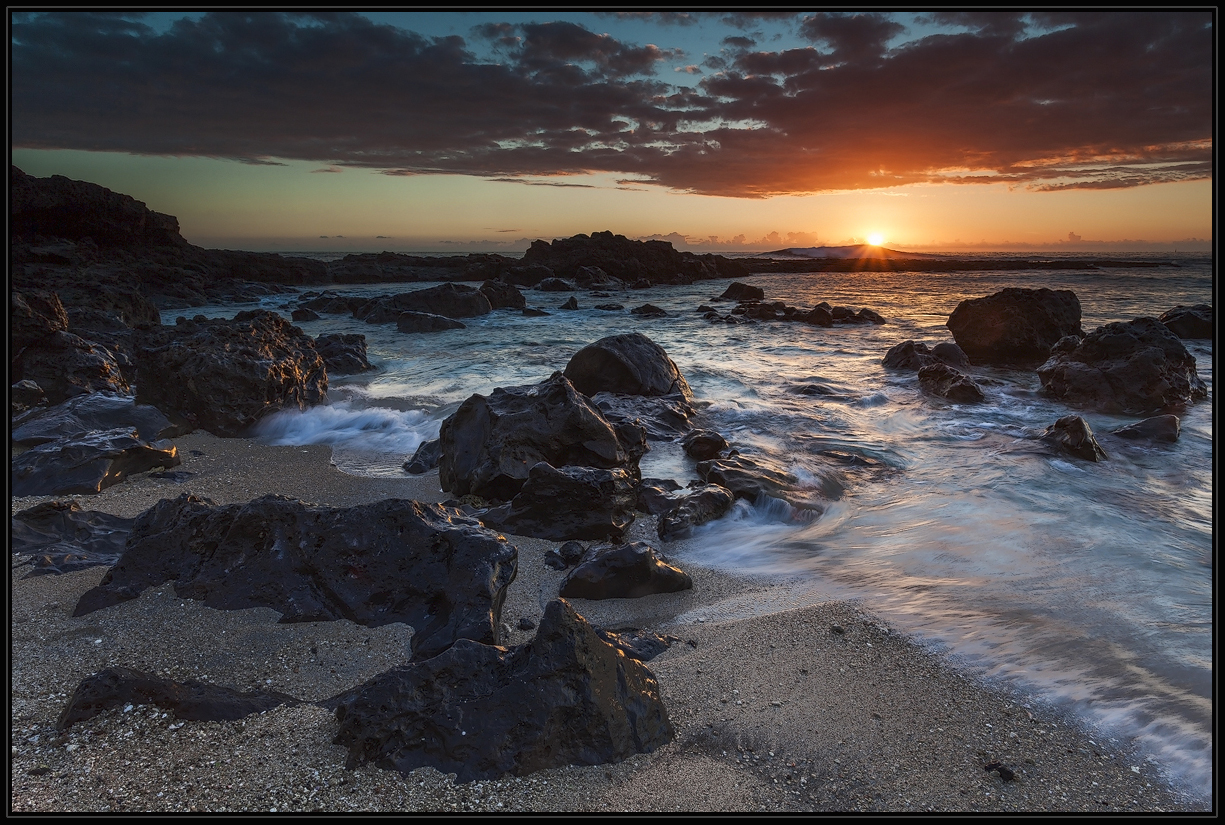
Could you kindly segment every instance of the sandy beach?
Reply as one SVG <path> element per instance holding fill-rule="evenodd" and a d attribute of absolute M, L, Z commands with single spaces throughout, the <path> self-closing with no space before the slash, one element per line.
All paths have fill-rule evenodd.
<path fill-rule="evenodd" d="M 15 559 L 11 577 L 11 812 L 224 811 L 535 811 L 1208 812 L 1212 802 L 1192 799 L 1166 787 L 1157 764 L 1138 758 L 1127 744 L 1076 727 L 1056 711 L 987 685 L 896 633 L 855 604 L 835 601 L 764 612 L 746 606 L 788 603 L 786 582 L 736 577 L 686 564 L 693 590 L 632 600 L 571 601 L 576 610 L 599 628 L 645 628 L 682 639 L 649 663 L 677 734 L 669 745 L 618 764 L 552 769 L 527 776 L 460 784 L 428 767 L 406 776 L 369 766 L 346 771 L 332 713 L 312 705 L 285 706 L 235 722 L 184 722 L 149 706 L 110 711 L 59 734 L 53 723 L 81 678 L 116 664 L 180 679 L 200 679 L 245 690 L 262 687 L 317 702 L 405 661 L 410 627 L 365 628 L 343 621 L 279 625 L 272 609 L 217 611 L 177 597 L 170 583 L 145 592 L 140 598 L 78 618 L 70 618 L 78 597 L 102 578 L 106 568 L 25 578 L 30 566 Z M 94 496 L 75 496 L 81 507 L 132 517 L 163 498 L 191 492 L 227 504 L 274 493 L 345 507 L 391 497 L 441 502 L 436 471 L 413 478 L 357 478 L 330 466 L 330 447 L 271 447 L 198 433 L 177 439 L 185 481 L 138 476 Z M 517 629 L 521 618 L 537 623 L 563 576 L 542 563 L 553 542 L 507 536 L 519 549 L 519 569 L 502 613 L 515 645 L 534 633 Z M 659 546 L 652 517 L 640 516 L 629 537 Z M 1009 782 L 984 767 L 997 760 L 1016 774 Z M 12 499 L 13 513 L 49 498 Z"/>

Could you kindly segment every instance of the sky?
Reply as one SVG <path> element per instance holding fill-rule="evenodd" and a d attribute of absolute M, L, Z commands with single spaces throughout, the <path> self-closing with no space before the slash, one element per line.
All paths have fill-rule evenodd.
<path fill-rule="evenodd" d="M 873 242 L 900 249 L 1209 249 L 1213 232 L 1214 13 L 1210 10 L 1106 12 L 605 12 L 251 12 L 171 13 L 11 12 L 10 126 L 12 163 L 32 176 L 60 175 L 101 184 L 178 218 L 184 238 L 203 246 L 258 250 L 519 250 L 532 241 L 600 231 L 671 240 L 680 250 L 731 251 Z"/>

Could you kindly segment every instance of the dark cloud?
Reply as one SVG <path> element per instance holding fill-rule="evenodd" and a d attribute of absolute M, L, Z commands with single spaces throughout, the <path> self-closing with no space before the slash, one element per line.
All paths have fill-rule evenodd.
<path fill-rule="evenodd" d="M 722 44 L 731 48 L 743 50 L 751 48 L 756 45 L 756 40 L 750 37 L 734 35 L 723 38 Z"/>
<path fill-rule="evenodd" d="M 494 182 L 513 183 L 534 186 L 547 186 L 569 188 L 599 188 L 590 184 L 581 184 L 561 182 L 532 180 L 520 178 L 509 178 L 502 177 L 488 179 Z M 520 231 L 518 230 L 500 230 L 503 231 Z"/>
<path fill-rule="evenodd" d="M 604 17 L 614 17 L 621 20 L 632 20 L 663 25 L 691 26 L 700 21 L 700 13 L 688 12 L 596 12 L 597 16 Z"/>
<path fill-rule="evenodd" d="M 1213 36 L 1211 11 L 1002 15 L 946 13 L 950 30 L 888 50 L 899 24 L 877 14 L 813 14 L 799 22 L 812 47 L 774 51 L 731 51 L 701 64 L 715 71 L 692 88 L 655 79 L 656 65 L 681 53 L 622 41 L 570 23 L 488 24 L 475 33 L 504 47 L 497 60 L 476 57 L 461 37 L 429 38 L 350 14 L 210 13 L 157 33 L 133 15 L 90 13 L 22 13 L 12 15 L 11 134 L 12 146 L 227 158 L 258 164 L 302 160 L 333 167 L 366 167 L 391 175 L 455 173 L 536 185 L 583 186 L 531 178 L 609 172 L 627 183 L 742 197 L 945 181 L 968 184 L 996 181 L 1039 189 L 1122 187 L 1212 177 Z"/>

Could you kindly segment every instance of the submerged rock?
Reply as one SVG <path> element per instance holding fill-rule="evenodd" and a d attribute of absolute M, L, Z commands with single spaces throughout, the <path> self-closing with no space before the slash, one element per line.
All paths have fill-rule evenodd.
<path fill-rule="evenodd" d="M 764 290 L 760 287 L 746 284 L 739 282 L 732 282 L 719 297 L 726 300 L 742 301 L 751 300 L 760 300 L 764 299 Z"/>
<path fill-rule="evenodd" d="M 182 462 L 172 441 L 165 439 L 150 442 L 138 437 L 132 428 L 117 428 L 110 430 L 74 435 L 41 444 L 17 456 L 12 462 L 11 491 L 14 496 L 94 494 L 124 480 L 127 476 L 156 468 L 171 468 Z"/>
<path fill-rule="evenodd" d="M 85 678 L 74 691 L 56 723 L 57 730 L 64 731 L 76 723 L 90 719 L 107 710 L 128 705 L 154 705 L 172 713 L 176 718 L 194 721 L 233 721 L 286 704 L 293 705 L 303 704 L 300 700 L 286 694 L 258 689 L 242 692 L 232 688 L 190 680 L 181 682 L 125 667 L 110 667 Z"/>
<path fill-rule="evenodd" d="M 707 484 L 678 499 L 675 504 L 660 516 L 657 526 L 657 533 L 661 540 L 670 541 L 690 535 L 692 528 L 721 517 L 730 510 L 734 502 L 734 496 L 730 490 L 713 484 Z"/>
<path fill-rule="evenodd" d="M 268 607 L 282 614 L 281 622 L 346 620 L 373 627 L 402 621 L 415 629 L 410 643 L 416 659 L 435 655 L 462 637 L 494 644 L 506 590 L 517 571 L 517 548 L 454 509 L 393 498 L 352 508 L 319 507 L 281 496 L 266 496 L 246 504 L 218 506 L 206 499 L 187 495 L 161 501 L 137 519 L 122 557 L 100 583 L 81 598 L 73 615 L 78 616 L 137 597 L 144 589 L 172 580 L 178 597 L 196 599 L 217 610 Z"/>
<path fill-rule="evenodd" d="M 151 404 L 217 436 L 231 437 L 243 434 L 260 419 L 282 409 L 303 409 L 325 401 L 328 383 L 325 365 L 310 337 L 275 313 L 258 310 L 238 313 L 232 320 L 180 319 L 176 326 L 154 329 L 135 347 L 134 360 L 138 374 L 136 401 Z"/>
<path fill-rule="evenodd" d="M 698 429 L 690 432 L 682 439 L 681 443 L 686 455 L 697 460 L 706 460 L 715 458 L 722 452 L 728 449 L 729 445 L 722 435 L 712 430 Z"/>
<path fill-rule="evenodd" d="M 993 363 L 1027 365 L 1038 364 L 1047 358 L 1056 342 L 1068 335 L 1082 336 L 1080 303 L 1073 291 L 1065 290 L 1007 288 L 989 296 L 961 301 L 950 316 L 946 324 L 957 343 L 973 363 Z"/>
<path fill-rule="evenodd" d="M 1078 415 L 1069 415 L 1059 419 L 1045 430 L 1042 440 L 1052 445 L 1062 452 L 1086 460 L 1096 462 L 1107 459 L 1107 455 L 1098 443 L 1088 423 Z"/>
<path fill-rule="evenodd" d="M 572 570 L 562 582 L 559 593 L 563 598 L 581 598 L 595 600 L 614 598 L 638 598 L 649 595 L 676 592 L 692 588 L 692 580 L 686 573 L 662 560 L 653 547 L 641 542 L 592 548 L 577 567 Z"/>
<path fill-rule="evenodd" d="M 1124 438 L 1157 441 L 1176 442 L 1180 434 L 1180 420 L 1176 415 L 1168 414 L 1149 418 L 1115 430 L 1111 434 Z"/>
<path fill-rule="evenodd" d="M 1102 412 L 1140 415 L 1165 408 L 1184 405 L 1206 397 L 1208 388 L 1198 376 L 1194 358 L 1174 333 L 1154 318 L 1141 317 L 1127 323 L 1117 322 L 1100 327 L 1073 346 L 1059 345 L 1051 358 L 1037 370 L 1044 393 L 1074 405 L 1094 408 Z"/>
<path fill-rule="evenodd" d="M 410 311 L 403 311 L 395 318 L 398 331 L 406 333 L 424 333 L 467 328 L 463 323 L 448 317 L 441 315 L 424 312 Z"/>
<path fill-rule="evenodd" d="M 947 399 L 956 403 L 980 403 L 985 400 L 985 395 L 977 383 L 969 376 L 940 361 L 934 361 L 918 370 L 919 384 L 923 391 Z"/>
<path fill-rule="evenodd" d="M 459 782 L 527 774 L 549 768 L 612 762 L 654 750 L 672 740 L 674 731 L 660 697 L 657 680 L 645 666 L 610 645 L 562 599 L 548 604 L 533 641 L 511 649 L 461 641 L 433 659 L 392 669 L 336 699 L 339 729 L 335 742 L 348 748 L 348 768 L 370 763 L 405 774 L 426 765 L 444 773 L 455 773 Z"/>

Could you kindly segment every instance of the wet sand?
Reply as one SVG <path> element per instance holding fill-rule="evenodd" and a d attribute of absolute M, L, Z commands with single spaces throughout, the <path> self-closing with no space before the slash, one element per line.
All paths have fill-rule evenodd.
<path fill-rule="evenodd" d="M 217 611 L 177 597 L 170 583 L 145 592 L 140 598 L 78 618 L 70 618 L 78 597 L 102 578 L 105 568 L 23 579 L 30 567 L 15 560 L 11 578 L 11 811 L 566 811 L 933 811 L 1208 812 L 1212 801 L 1192 799 L 1166 787 L 1158 766 L 1134 754 L 1129 745 L 1080 728 L 1055 710 L 980 682 L 898 634 L 853 603 L 832 601 L 757 615 L 745 605 L 787 603 L 785 582 L 735 576 L 686 564 L 693 590 L 635 600 L 571 601 L 578 612 L 604 629 L 644 628 L 683 639 L 646 665 L 656 676 L 677 736 L 667 746 L 616 764 L 552 769 L 521 777 L 461 784 L 428 767 L 406 776 L 369 766 L 346 771 L 332 713 L 310 705 L 282 707 L 236 722 L 182 722 L 150 707 L 112 710 L 59 734 L 53 724 L 79 680 L 107 666 L 127 666 L 176 678 L 201 679 L 245 690 L 263 686 L 313 702 L 335 694 L 405 661 L 411 629 L 401 624 L 369 629 L 343 621 L 279 625 L 272 609 Z M 231 504 L 274 493 L 337 507 L 391 498 L 442 501 L 436 471 L 420 477 L 373 479 L 347 476 L 330 465 L 330 447 L 270 447 L 197 433 L 177 439 L 185 481 L 138 476 L 93 496 L 73 496 L 83 508 L 133 517 L 161 499 L 187 492 Z M 519 549 L 519 570 L 503 608 L 511 645 L 523 643 L 534 633 L 516 629 L 521 617 L 537 622 L 564 574 L 543 566 L 543 553 L 558 543 L 507 536 Z M 641 517 L 629 536 L 668 551 L 653 535 L 653 518 Z M 996 760 L 1016 773 L 1010 782 L 983 768 Z M 12 499 L 13 513 L 50 499 Z"/>

